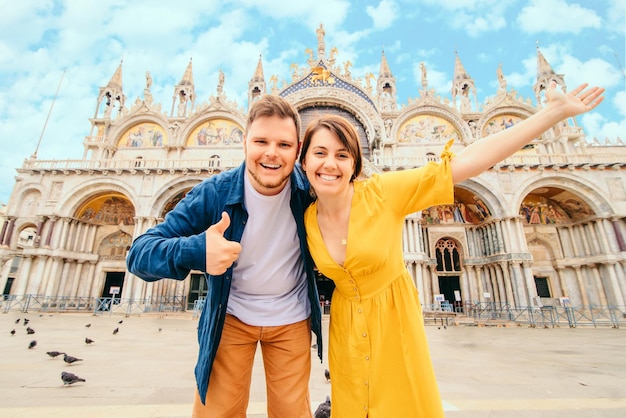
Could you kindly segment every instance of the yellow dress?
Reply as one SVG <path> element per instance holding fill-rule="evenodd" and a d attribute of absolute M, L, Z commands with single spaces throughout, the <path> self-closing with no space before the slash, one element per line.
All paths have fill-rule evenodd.
<path fill-rule="evenodd" d="M 453 203 L 453 185 L 449 161 L 452 155 L 449 151 L 450 142 L 442 155 L 441 164 L 431 163 L 421 168 L 375 175 L 365 181 L 355 181 L 350 217 L 345 261 L 343 266 L 336 263 L 328 253 L 317 222 L 317 201 L 304 213 L 308 244 L 317 267 L 323 274 L 334 281 L 336 287 L 332 297 L 330 316 L 329 366 L 331 377 L 332 418 L 389 418 L 444 417 L 443 409 L 430 357 L 417 290 L 404 264 L 402 246 L 403 221 L 407 215 L 434 205 Z"/>

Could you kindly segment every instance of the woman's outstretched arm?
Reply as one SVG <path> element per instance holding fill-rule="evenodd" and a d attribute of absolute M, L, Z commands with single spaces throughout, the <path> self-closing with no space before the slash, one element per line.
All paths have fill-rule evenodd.
<path fill-rule="evenodd" d="M 455 184 L 481 173 L 514 153 L 560 121 L 592 110 L 602 102 L 604 89 L 597 87 L 587 88 L 588 84 L 582 84 L 571 92 L 566 94 L 556 87 L 556 83 L 552 81 L 546 92 L 547 105 L 533 115 L 510 128 L 476 141 L 458 153 L 450 162 L 452 171 L 453 180 Z"/>

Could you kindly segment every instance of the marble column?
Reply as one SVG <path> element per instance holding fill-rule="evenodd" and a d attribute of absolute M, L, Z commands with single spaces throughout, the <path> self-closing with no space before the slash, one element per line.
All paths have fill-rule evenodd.
<path fill-rule="evenodd" d="M 30 278 L 28 284 L 26 291 L 27 294 L 39 294 L 39 286 L 43 278 L 44 274 L 45 260 L 46 257 L 40 255 L 33 257 L 33 264 L 31 270 Z"/>
<path fill-rule="evenodd" d="M 25 295 L 31 273 L 31 271 L 33 260 L 31 255 L 23 255 L 19 272 L 20 273 L 16 280 L 14 284 L 16 287 L 14 294 L 20 296 Z"/>
<path fill-rule="evenodd" d="M 605 265 L 605 267 L 608 277 L 606 280 L 609 284 L 608 289 L 611 289 L 607 292 L 608 304 L 614 306 L 622 306 L 626 305 L 623 293 L 619 283 L 619 279 L 617 275 L 616 270 L 617 263 L 613 262 Z"/>
<path fill-rule="evenodd" d="M 581 269 L 580 265 L 573 266 L 578 284 L 581 297 L 581 301 L 583 306 L 589 306 L 589 297 L 587 289 Z"/>
<path fill-rule="evenodd" d="M 4 235 L 4 239 L 2 243 L 3 245 L 10 246 L 16 219 L 15 217 L 7 217 L 8 221 L 8 224 L 6 232 Z"/>
<path fill-rule="evenodd" d="M 73 276 L 72 285 L 72 297 L 82 297 L 87 296 L 87 290 L 89 287 L 89 281 L 83 278 L 82 271 L 84 266 L 85 260 L 80 260 L 76 260 L 76 265 Z"/>
<path fill-rule="evenodd" d="M 517 294 L 516 301 L 516 306 L 519 307 L 530 306 L 529 301 L 528 293 L 525 284 L 525 276 L 521 266 L 521 262 L 516 261 L 511 263 L 512 273 L 512 281 L 514 286 L 516 290 L 515 293 Z"/>
<path fill-rule="evenodd" d="M 49 217 L 50 220 L 46 237 L 44 244 L 45 247 L 50 247 L 52 241 L 52 237 L 54 232 L 54 228 L 58 219 L 58 217 L 54 216 Z"/>
<path fill-rule="evenodd" d="M 522 262 L 524 276 L 526 287 L 526 292 L 528 296 L 528 306 L 532 306 L 532 301 L 538 296 L 534 279 L 534 277 L 531 266 L 529 262 Z"/>
<path fill-rule="evenodd" d="M 607 293 L 605 289 L 605 285 L 603 280 L 599 273 L 598 267 L 595 263 L 589 266 L 589 270 L 591 274 L 592 282 L 592 286 L 597 292 L 599 299 L 599 304 L 603 306 L 607 306 L 608 304 L 607 297 Z"/>

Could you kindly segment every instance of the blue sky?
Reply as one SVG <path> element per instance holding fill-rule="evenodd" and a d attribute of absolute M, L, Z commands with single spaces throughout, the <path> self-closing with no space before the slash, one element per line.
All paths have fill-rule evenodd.
<path fill-rule="evenodd" d="M 152 95 L 169 115 L 174 88 L 192 57 L 197 105 L 215 94 L 219 69 L 225 73 L 224 93 L 245 109 L 247 102 L 247 86 L 262 53 L 266 82 L 274 73 L 280 79 L 290 79 L 290 64 L 306 65 L 305 48 L 317 48 L 316 28 L 323 22 L 327 49 L 338 48 L 337 63 L 351 61 L 354 79 L 371 72 L 377 77 L 383 48 L 397 83 L 399 105 L 418 96 L 421 85 L 420 61 L 427 67 L 429 85 L 440 95 L 449 98 L 456 50 L 470 76 L 475 80 L 479 104 L 497 92 L 496 68 L 501 63 L 508 87 L 535 101 L 532 86 L 536 79 L 536 48 L 537 44 L 557 74 L 564 74 L 569 90 L 584 81 L 607 88 L 605 104 L 578 119 L 590 138 L 626 138 L 625 2 L 621 0 L 376 0 L 372 1 L 310 0 L 162 1 L 158 0 L 0 0 L 0 203 L 8 203 L 17 169 L 34 152 L 41 137 L 38 159 L 82 159 L 84 137 L 90 134 L 89 118 L 94 116 L 99 87 L 105 86 L 123 59 L 123 89 L 129 106 L 144 93 L 146 71 L 152 72 Z M 59 92 L 44 131 L 44 125 L 61 78 Z"/>

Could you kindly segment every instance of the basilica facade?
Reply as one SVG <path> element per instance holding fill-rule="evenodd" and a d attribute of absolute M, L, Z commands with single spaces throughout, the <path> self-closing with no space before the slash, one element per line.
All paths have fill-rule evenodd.
<path fill-rule="evenodd" d="M 126 271 L 125 255 L 134 238 L 159 222 L 196 183 L 241 164 L 246 111 L 223 93 L 224 77 L 221 72 L 215 94 L 203 102 L 196 97 L 192 61 L 174 87 L 171 107 L 165 109 L 151 97 L 152 78 L 148 71 L 143 97 L 129 104 L 122 87 L 122 63 L 96 97 L 90 132 L 84 139 L 83 159 L 45 161 L 31 156 L 19 169 L 0 232 L 0 286 L 4 295 L 82 298 L 116 297 L 134 300 L 180 300 L 186 309 L 206 293 L 203 272 L 192 272 L 185 281 L 163 280 L 148 284 Z M 572 118 L 555 126 L 514 155 L 479 176 L 455 185 L 455 204 L 429 208 L 406 218 L 403 239 L 405 261 L 426 309 L 444 301 L 459 307 L 471 302 L 521 307 L 540 305 L 613 306 L 625 311 L 626 285 L 626 147 L 621 139 L 591 140 Z M 316 49 L 307 49 L 308 62 L 291 66 L 291 79 L 265 78 L 262 60 L 250 71 L 248 106 L 264 93 L 285 97 L 298 109 L 304 126 L 315 115 L 332 112 L 350 119 L 358 131 L 366 160 L 364 175 L 414 168 L 438 159 L 446 141 L 453 140 L 452 152 L 528 118 L 541 107 L 541 95 L 552 79 L 565 88 L 564 75 L 555 73 L 537 48 L 537 75 L 534 100 L 521 98 L 507 83 L 500 68 L 493 70 L 499 86 L 482 104 L 477 101 L 475 84 L 458 55 L 454 56 L 454 77 L 450 92 L 440 93 L 429 87 L 427 69 L 423 63 L 420 94 L 406 103 L 397 102 L 396 80 L 383 51 L 378 75 L 352 76 L 350 61 L 339 62 L 337 48 L 326 49 L 323 30 L 320 26 Z M 319 281 L 321 295 L 329 300 L 333 284 L 321 275 Z"/>

